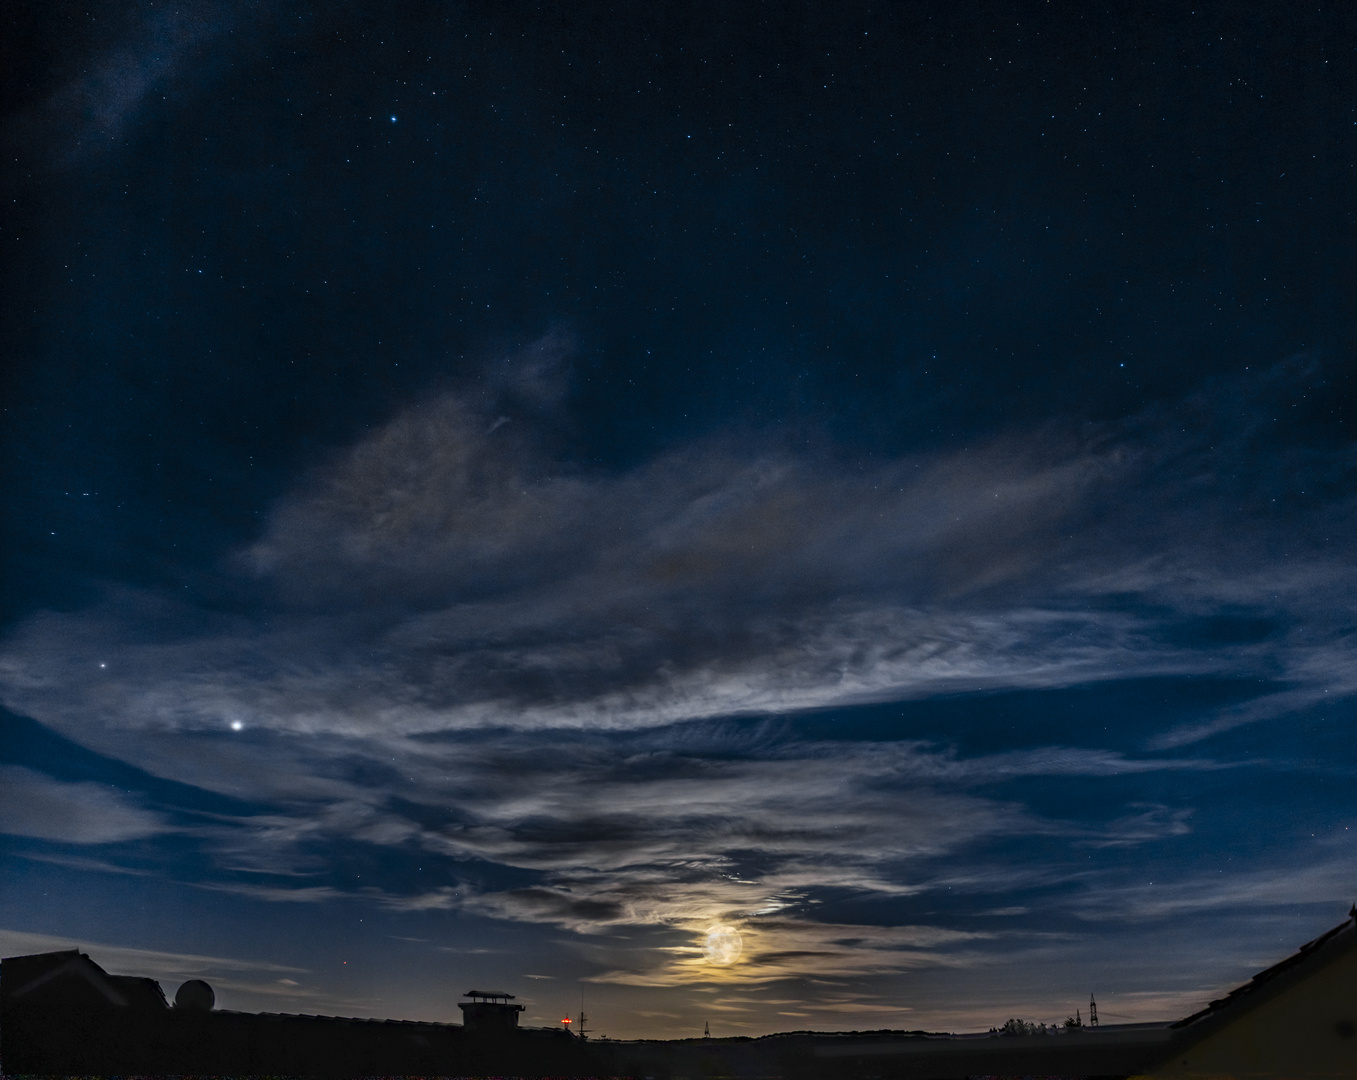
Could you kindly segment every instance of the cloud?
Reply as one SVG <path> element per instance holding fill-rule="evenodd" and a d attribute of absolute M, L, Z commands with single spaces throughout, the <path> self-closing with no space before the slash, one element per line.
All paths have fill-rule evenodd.
<path fill-rule="evenodd" d="M 421 807 L 402 803 L 404 828 L 376 834 L 360 823 L 364 836 L 399 836 L 427 854 L 539 872 L 541 884 L 498 890 L 458 883 L 409 894 L 368 887 L 351 892 L 294 883 L 210 885 L 259 899 L 322 902 L 346 896 L 400 912 L 448 910 L 515 922 L 553 925 L 598 940 L 644 931 L 645 947 L 613 960 L 606 981 L 659 986 L 713 978 L 797 978 L 817 973 L 876 974 L 962 960 L 934 954 L 939 944 L 988 936 L 942 927 L 875 928 L 852 933 L 812 921 L 814 899 L 830 886 L 842 893 L 896 899 L 967 883 L 926 880 L 917 868 L 989 838 L 1047 836 L 1097 846 L 1129 846 L 1184 833 L 1185 812 L 1151 805 L 1101 827 L 1040 817 L 1016 805 L 939 785 L 974 784 L 1017 775 L 1074 774 L 1082 759 L 1088 776 L 1106 775 L 1124 767 L 1180 767 L 1185 762 L 1125 762 L 1112 755 L 1073 752 L 993 755 L 968 765 L 951 751 L 914 743 L 795 743 L 697 737 L 685 754 L 667 737 L 637 736 L 638 746 L 593 736 L 543 754 L 526 748 L 512 732 L 463 743 L 401 770 L 422 787 L 440 777 L 443 821 L 415 825 Z M 355 825 L 386 811 L 355 812 L 346 805 L 333 812 L 317 808 L 293 830 L 271 815 L 265 828 L 285 846 L 275 855 L 285 861 L 291 837 L 305 836 L 326 851 L 351 843 Z M 752 936 L 746 962 L 722 976 L 700 962 L 700 937 L 717 923 L 733 923 Z M 673 952 L 662 936 L 677 932 L 689 943 L 665 964 L 654 963 Z M 230 838 L 236 857 L 259 843 L 247 834 Z M 1015 885 L 1011 876 L 969 886 L 993 892 Z"/>
<path fill-rule="evenodd" d="M 20 852 L 24 859 L 77 870 L 137 877 L 159 877 L 156 871 L 112 863 L 106 860 L 96 859 L 80 856 L 69 856 L 45 852 Z"/>
<path fill-rule="evenodd" d="M 706 962 L 700 938 L 691 944 L 670 948 L 667 960 L 654 964 L 655 951 L 636 954 L 645 967 L 608 971 L 591 977 L 589 981 L 639 986 L 668 986 L 701 983 L 750 985 L 811 977 L 857 977 L 889 974 L 935 966 L 966 966 L 977 962 L 978 952 L 953 947 L 993 938 L 993 933 L 961 931 L 932 926 L 864 926 L 775 917 L 746 921 L 738 927 L 743 947 L 739 960 L 726 967 Z"/>
<path fill-rule="evenodd" d="M 193 883 L 194 887 L 274 902 L 301 903 L 320 903 L 341 898 L 347 895 L 340 890 L 329 886 L 304 886 L 274 887 L 236 883 L 205 882 L 207 883 Z"/>
<path fill-rule="evenodd" d="M 1135 807 L 1136 812 L 1112 821 L 1095 837 L 1082 841 L 1085 846 L 1096 847 L 1126 847 L 1168 837 L 1185 835 L 1191 831 L 1188 821 L 1192 814 L 1191 809 L 1153 805 Z"/>
<path fill-rule="evenodd" d="M 232 32 L 241 22 L 248 22 L 254 39 L 270 15 L 258 5 L 191 0 L 173 5 L 133 4 L 114 10 L 101 10 L 64 43 L 70 51 L 51 66 L 53 84 L 40 101 L 10 118 L 10 132 L 43 145 L 44 154 L 65 165 L 77 163 L 98 152 L 119 146 L 152 102 L 161 107 L 177 107 L 192 87 L 186 73 L 198 80 L 215 65 L 206 47 Z"/>
<path fill-rule="evenodd" d="M 180 598 L 111 591 L 101 609 L 36 617 L 10 641 L 0 662 L 7 703 L 64 728 L 160 731 L 268 730 L 349 738 L 446 733 L 481 728 L 625 730 L 704 718 L 762 714 L 998 688 L 1065 686 L 1113 678 L 1174 674 L 1264 675 L 1300 683 L 1287 694 L 1160 737 L 1167 749 L 1331 695 L 1357 693 L 1338 595 L 1353 585 L 1351 563 L 1325 534 L 1351 507 L 1342 497 L 1286 522 L 1289 559 L 1272 558 L 1276 529 L 1265 519 L 1235 522 L 1233 469 L 1273 482 L 1249 457 L 1248 432 L 1184 434 L 1171 419 L 1148 417 L 1078 438 L 1049 431 L 1009 436 L 963 450 L 855 465 L 766 443 L 701 442 L 619 473 L 589 473 L 554 462 L 524 424 L 497 424 L 505 402 L 554 400 L 547 376 L 563 346 L 549 341 L 521 363 L 523 389 L 441 396 L 403 412 L 310 477 L 274 508 L 262 536 L 234 559 L 221 586 L 268 598 L 268 618 L 210 613 Z M 1235 622 L 1273 627 L 1264 636 L 1212 638 L 1207 624 L 1223 610 L 1244 613 Z M 118 641 L 114 665 L 96 670 L 92 660 Z M 1353 467 L 1346 450 L 1330 452 L 1330 471 Z M 1218 444 L 1228 433 L 1237 457 L 1222 461 Z"/>
<path fill-rule="evenodd" d="M 0 833 L 77 844 L 105 844 L 145 838 L 166 831 L 168 826 L 161 817 L 142 808 L 115 789 L 96 783 L 67 783 L 21 766 L 0 764 Z"/>
<path fill-rule="evenodd" d="M 1350 840 L 1344 857 L 1328 857 L 1285 868 L 1258 868 L 1211 876 L 1187 876 L 1122 886 L 1106 886 L 1088 890 L 1076 900 L 1075 909 L 1081 918 L 1092 921 L 1179 918 L 1204 912 L 1249 911 L 1302 903 L 1333 906 L 1350 903 L 1353 892 L 1353 864 Z"/>
<path fill-rule="evenodd" d="M 1322 649 L 1313 649 L 1294 658 L 1290 674 L 1302 680 L 1302 685 L 1282 692 L 1266 694 L 1238 705 L 1223 709 L 1211 717 L 1181 725 L 1151 738 L 1148 745 L 1155 750 L 1168 750 L 1193 744 L 1245 725 L 1298 713 L 1327 702 L 1334 702 L 1357 693 L 1357 639 L 1351 633 L 1341 633 L 1324 642 Z"/>
<path fill-rule="evenodd" d="M 410 407 L 303 479 L 273 509 L 258 539 L 218 568 L 213 590 L 240 600 L 227 606 L 114 588 L 89 611 L 41 613 L 16 630 L 0 649 L 3 702 L 86 745 L 166 777 L 268 804 L 259 815 L 198 821 L 193 832 L 222 865 L 266 874 L 320 871 L 340 843 L 444 857 L 444 867 L 484 864 L 516 871 L 514 887 L 448 879 L 412 892 L 264 881 L 209 883 L 262 899 L 322 902 L 353 894 L 397 912 L 453 910 L 568 929 L 606 952 L 621 931 L 642 933 L 649 958 L 606 960 L 613 981 L 709 978 L 686 948 L 712 924 L 732 923 L 751 936 L 743 978 L 855 976 L 965 961 L 970 941 L 895 937 L 812 917 L 826 891 L 897 901 L 952 884 L 979 892 L 1070 881 L 1069 869 L 971 861 L 941 872 L 937 861 L 999 841 L 1055 840 L 1087 849 L 1123 849 L 1190 834 L 1191 808 L 1142 802 L 1107 823 L 1061 820 L 994 793 L 996 785 L 1037 777 L 1101 777 L 1238 768 L 1240 763 L 1182 751 L 1218 732 L 1354 693 L 1347 598 L 1357 584 L 1341 523 L 1352 511 L 1343 489 L 1276 522 L 1257 506 L 1298 469 L 1347 475 L 1351 448 L 1317 450 L 1304 462 L 1262 444 L 1245 402 L 1225 425 L 1201 399 L 1100 429 L 1014 433 L 971 448 L 865 463 L 791 449 L 771 439 L 709 439 L 617 472 L 593 472 L 557 461 L 542 434 L 564 399 L 560 340 L 537 345 L 477 387 Z M 1264 695 L 1149 736 L 1152 755 L 1054 744 L 1026 748 L 976 756 L 917 740 L 804 740 L 774 718 L 808 709 L 1015 688 L 1055 688 L 1169 673 L 1267 680 Z"/>

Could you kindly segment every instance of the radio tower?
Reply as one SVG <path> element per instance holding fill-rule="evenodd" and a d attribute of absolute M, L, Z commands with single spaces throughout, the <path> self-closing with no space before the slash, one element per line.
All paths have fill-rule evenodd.
<path fill-rule="evenodd" d="M 1092 993 L 1090 996 L 1090 1016 L 1089 1025 L 1096 1028 L 1099 1024 L 1096 1002 Z"/>

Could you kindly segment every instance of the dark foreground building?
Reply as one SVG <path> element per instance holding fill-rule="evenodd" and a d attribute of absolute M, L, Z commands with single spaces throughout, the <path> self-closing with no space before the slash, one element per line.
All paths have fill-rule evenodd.
<path fill-rule="evenodd" d="M 1121 1077 L 1310 1080 L 1357 1077 L 1357 910 L 1353 917 L 1197 1014 L 1175 1023 L 1074 1028 L 1054 1034 L 957 1036 L 907 1032 L 793 1033 L 754 1038 L 659 1041 L 587 1041 L 556 1030 L 519 1028 L 520 1007 L 505 992 L 468 992 L 463 1025 L 214 1011 L 212 989 L 197 979 L 183 984 L 171 1006 L 155 980 L 110 974 L 76 950 L 3 959 L 0 963 L 0 1065 L 6 1074 L 362 1076 L 633 1076 L 650 1080 L 708 1080 L 712 1078 L 784 1078 L 788 1080 L 960 1080 L 967 1077 Z"/>

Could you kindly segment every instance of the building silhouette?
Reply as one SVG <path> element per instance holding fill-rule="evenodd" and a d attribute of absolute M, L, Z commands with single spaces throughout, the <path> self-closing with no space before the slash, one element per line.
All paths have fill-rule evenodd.
<path fill-rule="evenodd" d="M 489 992 L 470 990 L 464 996 L 473 1000 L 457 1004 L 462 1013 L 464 1028 L 469 1032 L 499 1033 L 511 1031 L 519 1027 L 519 1014 L 524 1011 L 524 1006 L 510 1003 L 516 995 L 498 991 Z"/>

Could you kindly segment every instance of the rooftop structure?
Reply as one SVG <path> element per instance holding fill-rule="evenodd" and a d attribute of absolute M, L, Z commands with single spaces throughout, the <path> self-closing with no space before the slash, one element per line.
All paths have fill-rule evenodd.
<path fill-rule="evenodd" d="M 469 990 L 463 995 L 473 1000 L 459 1003 L 458 1008 L 463 1012 L 463 1022 L 468 1031 L 487 1034 L 511 1031 L 519 1027 L 519 1014 L 525 1010 L 524 1006 L 511 1003 L 516 995 L 501 991 L 489 991 Z"/>

